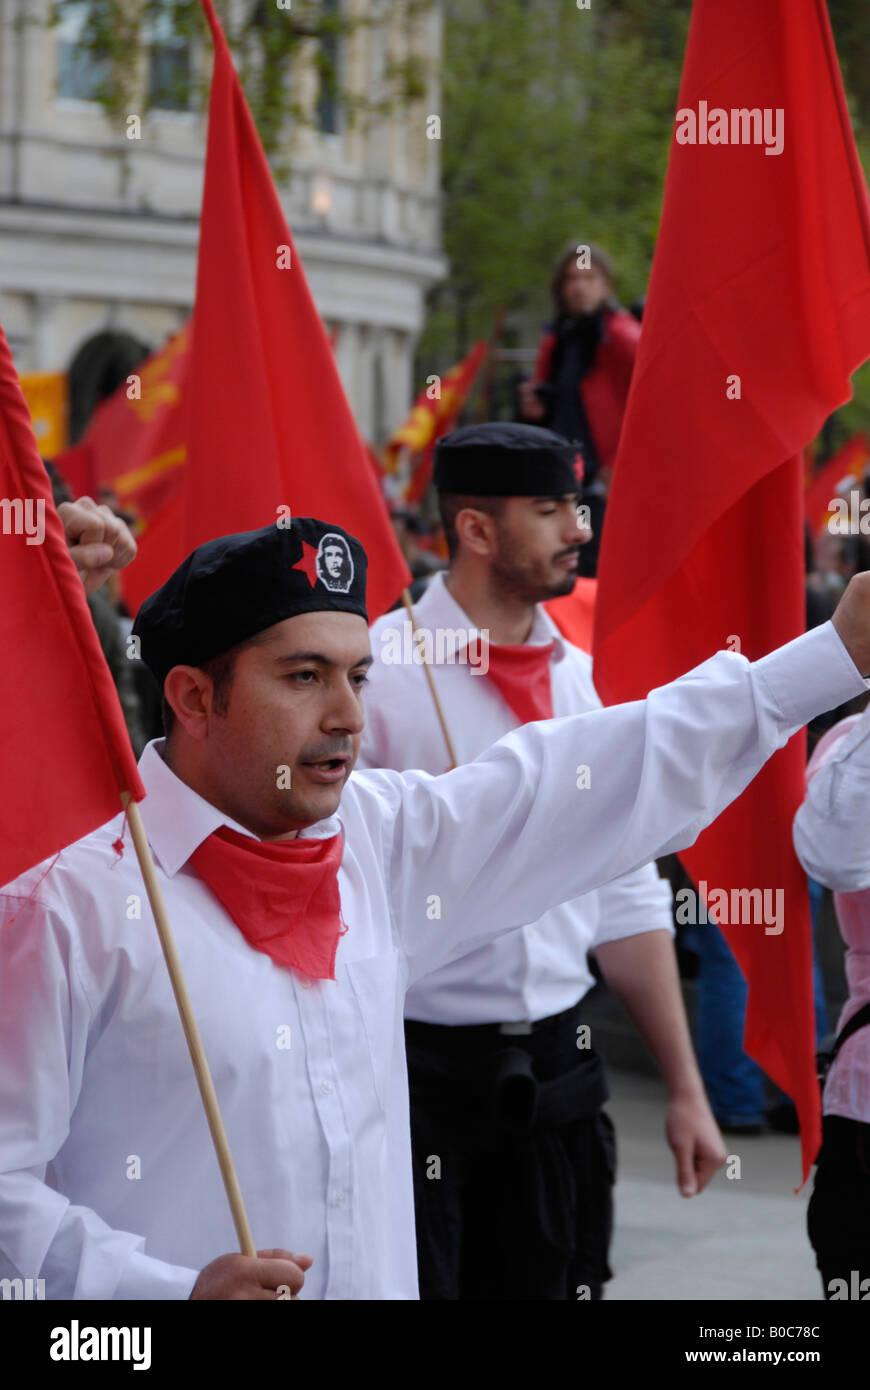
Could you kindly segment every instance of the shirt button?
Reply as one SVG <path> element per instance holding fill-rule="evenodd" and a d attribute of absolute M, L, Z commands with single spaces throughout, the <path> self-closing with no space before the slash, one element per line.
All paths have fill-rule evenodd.
<path fill-rule="evenodd" d="M 327 1080 L 323 1080 L 320 1084 L 321 1093 L 326 1096 L 331 1094 L 333 1090 L 333 1084 Z"/>
<path fill-rule="evenodd" d="M 334 1201 L 336 1205 L 340 1207 L 344 1205 L 346 1201 L 346 1192 L 340 1190 L 335 1193 Z"/>

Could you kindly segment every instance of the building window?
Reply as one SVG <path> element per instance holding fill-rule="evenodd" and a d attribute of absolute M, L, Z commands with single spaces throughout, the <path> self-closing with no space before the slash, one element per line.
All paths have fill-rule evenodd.
<path fill-rule="evenodd" d="M 148 99 L 150 107 L 168 110 L 187 110 L 190 105 L 191 56 L 189 38 L 174 33 L 169 10 L 151 17 L 146 29 L 146 41 L 148 45 Z"/>
<path fill-rule="evenodd" d="M 58 21 L 56 28 L 57 94 L 62 97 L 88 101 L 98 100 L 101 89 L 107 78 L 108 68 L 106 61 L 102 59 L 98 60 L 81 42 L 90 7 L 90 0 L 63 0 L 57 9 Z"/>
<path fill-rule="evenodd" d="M 322 34 L 320 42 L 320 83 L 317 113 L 317 124 L 320 131 L 326 134 L 338 134 L 340 127 L 340 99 L 339 95 L 341 48 L 339 34 L 333 31 Z M 322 0 L 323 13 L 327 16 L 338 16 L 341 11 L 341 0 Z"/>

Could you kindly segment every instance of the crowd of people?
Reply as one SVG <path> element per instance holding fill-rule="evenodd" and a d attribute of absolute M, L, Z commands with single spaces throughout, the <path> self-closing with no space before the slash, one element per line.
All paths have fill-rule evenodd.
<path fill-rule="evenodd" d="M 128 526 L 111 506 L 69 497 L 55 474 L 53 491 L 143 770 L 145 818 L 259 1243 L 258 1258 L 229 1254 L 233 1236 L 157 945 L 118 908 L 137 893 L 135 862 L 115 863 L 116 822 L 1 892 L 0 986 L 34 1002 L 0 1022 L 0 1275 L 46 1278 L 49 1298 L 415 1298 L 431 1300 L 600 1299 L 610 1275 L 615 1149 L 605 1066 L 583 1021 L 582 1001 L 601 975 L 633 1019 L 668 1085 L 666 1130 L 682 1195 L 697 1195 L 727 1158 L 723 1135 L 797 1126 L 789 1097 L 775 1095 L 741 1047 L 747 988 L 722 934 L 712 921 L 681 942 L 699 957 L 695 1056 L 681 988 L 670 885 L 655 863 L 685 845 L 702 783 L 709 822 L 800 723 L 810 722 L 814 748 L 794 842 L 809 879 L 816 923 L 823 885 L 834 890 L 850 988 L 824 1090 L 824 1140 L 810 1210 L 810 1233 L 827 1298 L 855 1271 L 870 1278 L 870 847 L 867 837 L 870 632 L 863 579 L 845 593 L 848 577 L 870 567 L 860 547 L 808 539 L 807 637 L 771 657 L 764 683 L 745 658 L 721 652 L 701 669 L 705 706 L 678 680 L 641 725 L 629 707 L 601 710 L 590 655 L 565 640 L 542 605 L 594 573 L 640 324 L 617 304 L 607 253 L 570 242 L 552 278 L 553 312 L 513 420 L 458 428 L 437 444 L 433 485 L 439 524 L 403 507 L 392 522 L 414 578 L 415 619 L 394 608 L 367 630 L 364 550 L 337 525 L 305 519 L 201 545 L 135 616 L 123 612 L 116 577 L 136 552 Z M 412 649 L 422 633 L 450 633 L 449 650 L 433 671 L 437 710 L 420 661 L 393 661 L 390 651 Z M 678 735 L 694 778 L 678 778 L 667 753 Z M 578 761 L 592 765 L 594 793 L 584 799 L 573 779 Z M 797 723 L 769 692 L 799 690 Z M 817 1032 L 826 1033 L 825 998 L 817 965 Z M 319 555 L 316 577 L 302 571 L 305 546 Z M 134 1182 L 119 1154 L 142 1160 Z M 753 751 L 734 767 L 734 739 Z"/>

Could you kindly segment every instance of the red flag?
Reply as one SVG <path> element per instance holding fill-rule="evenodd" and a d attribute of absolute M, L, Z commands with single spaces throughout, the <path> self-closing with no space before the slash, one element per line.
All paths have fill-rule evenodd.
<path fill-rule="evenodd" d="M 145 796 L 112 678 L 101 649 L 79 577 L 70 558 L 6 339 L 0 328 L 0 591 L 4 595 L 0 610 L 0 703 L 3 737 L 0 813 L 0 884 L 4 884 L 119 814 L 123 789 L 139 801 Z"/>
<path fill-rule="evenodd" d="M 487 340 L 478 340 L 463 359 L 449 370 L 439 384 L 439 394 L 433 398 L 429 384 L 418 394 L 405 421 L 394 433 L 383 449 L 385 472 L 396 473 L 400 456 L 406 450 L 416 457 L 413 469 L 404 491 L 403 501 L 417 504 L 422 498 L 430 481 L 434 448 L 437 440 L 451 429 L 469 394 L 489 348 Z"/>
<path fill-rule="evenodd" d="M 249 110 L 211 0 L 202 0 L 215 42 L 189 381 L 188 456 L 185 477 L 183 553 L 220 534 L 260 527 L 276 520 L 281 506 L 341 524 L 363 542 L 369 559 L 368 608 L 373 618 L 388 607 L 411 579 L 342 387 L 331 346 L 310 292 Z M 166 572 L 182 558 L 178 552 L 166 555 Z"/>
<path fill-rule="evenodd" d="M 725 646 L 754 659 L 804 630 L 802 475 L 799 454 L 830 413 L 850 396 L 849 373 L 870 353 L 870 216 L 823 0 L 695 0 L 647 307 L 603 536 L 594 642 L 596 684 L 605 702 L 639 698 Z M 820 1143 L 819 1096 L 815 1077 L 810 937 L 806 883 L 792 851 L 790 822 L 803 794 L 805 739 L 800 735 L 770 761 L 745 793 L 682 857 L 694 878 L 712 888 L 783 891 L 786 927 L 779 935 L 760 924 L 721 925 L 750 985 L 744 1045 L 794 1101 L 800 1115 L 805 1175 Z"/>
<path fill-rule="evenodd" d="M 181 555 L 180 501 L 186 453 L 185 400 L 190 344 L 189 321 L 157 352 L 142 362 L 134 375 L 97 408 L 82 441 L 54 457 L 53 462 L 76 496 L 87 494 L 99 500 L 106 489 L 115 496 L 123 512 L 131 514 L 140 549 L 135 561 L 120 576 L 124 598 L 133 611 L 167 576 L 167 555 Z M 165 533 L 167 517 L 177 516 L 170 550 Z"/>
<path fill-rule="evenodd" d="M 824 524 L 830 513 L 829 503 L 836 497 L 838 487 L 845 478 L 851 477 L 856 485 L 863 475 L 870 461 L 870 443 L 866 434 L 859 433 L 848 440 L 822 467 L 809 481 L 804 496 L 805 514 L 811 531 L 814 535 Z"/>

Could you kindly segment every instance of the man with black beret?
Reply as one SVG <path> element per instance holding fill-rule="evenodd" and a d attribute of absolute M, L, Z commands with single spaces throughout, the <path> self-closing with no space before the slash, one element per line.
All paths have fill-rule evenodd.
<path fill-rule="evenodd" d="M 418 1293 L 402 1004 L 410 982 L 566 901 L 693 839 L 803 721 L 867 688 L 859 672 L 870 669 L 870 575 L 854 579 L 833 620 L 753 665 L 723 651 L 642 703 L 526 725 L 447 776 L 375 770 L 351 776 L 364 721 L 362 688 L 371 659 L 364 594 L 365 556 L 359 543 L 333 524 L 284 518 L 274 526 L 200 546 L 141 610 L 134 629 L 171 712 L 167 738 L 147 745 L 140 764 L 147 795 L 141 807 L 260 1256 L 235 1255 L 233 1229 L 155 931 L 142 910 L 142 884 L 120 816 L 0 892 L 0 994 L 18 1006 L 0 1010 L 0 1277 L 43 1278 L 47 1299 L 413 1298 Z M 342 565 L 326 564 L 325 550 L 341 537 Z"/>
<path fill-rule="evenodd" d="M 581 1020 L 580 1002 L 594 982 L 587 958 L 590 948 L 658 1060 L 671 1094 L 666 1131 L 676 1158 L 678 1186 L 687 1197 L 703 1187 L 726 1156 L 693 1055 L 675 960 L 670 889 L 649 863 L 446 965 L 412 985 L 406 999 L 406 1034 L 410 1087 L 420 1287 L 423 1299 L 597 1299 L 608 1277 L 615 1156 L 603 1065 Z M 415 609 L 415 622 L 428 639 L 434 679 L 458 762 L 466 763 L 526 721 L 600 709 L 589 656 L 564 639 L 542 604 L 574 589 L 581 545 L 587 541 L 578 446 L 545 428 L 514 423 L 483 423 L 455 430 L 435 446 L 434 478 L 449 551 L 449 570 L 434 577 Z M 442 772 L 448 763 L 444 736 L 403 614 L 388 613 L 372 627 L 372 666 L 359 765 Z M 441 1157 L 437 1179 L 433 1175 L 432 1154 Z"/>

